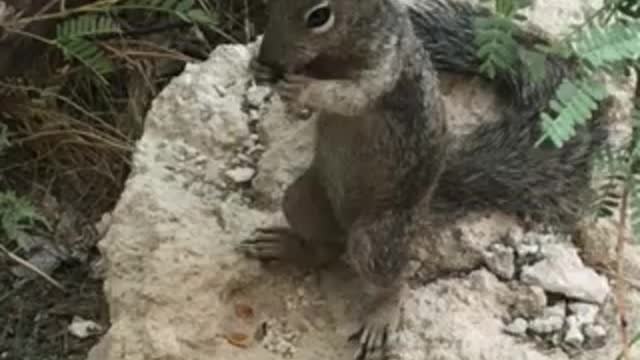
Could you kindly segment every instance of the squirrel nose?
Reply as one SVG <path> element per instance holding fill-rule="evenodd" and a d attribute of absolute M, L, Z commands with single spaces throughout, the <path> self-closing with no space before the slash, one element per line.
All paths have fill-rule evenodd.
<path fill-rule="evenodd" d="M 286 71 L 286 67 L 284 63 L 284 55 L 282 51 L 279 51 L 279 47 L 272 43 L 269 37 L 265 36 L 262 41 L 257 59 L 259 63 L 270 68 L 277 75 L 282 75 Z"/>

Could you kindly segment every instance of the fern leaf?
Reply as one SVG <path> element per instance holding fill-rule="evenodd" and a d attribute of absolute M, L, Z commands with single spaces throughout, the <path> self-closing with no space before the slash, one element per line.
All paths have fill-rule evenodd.
<path fill-rule="evenodd" d="M 540 144 L 546 139 L 550 139 L 555 146 L 560 147 L 568 140 L 575 135 L 575 128 L 580 125 L 584 125 L 598 107 L 598 102 L 604 99 L 607 94 L 606 90 L 603 85 L 595 81 L 589 80 L 584 80 L 574 81 L 565 79 L 560 85 L 557 90 L 553 100 L 550 101 L 550 109 L 556 113 L 555 118 L 546 112 L 541 114 L 543 135 L 536 145 Z"/>
<path fill-rule="evenodd" d="M 573 43 L 573 48 L 576 55 L 584 60 L 593 67 L 597 68 L 621 61 L 626 60 L 637 60 L 640 56 L 640 22 L 634 22 L 622 23 L 618 22 L 604 27 L 594 26 L 588 28 L 579 33 Z"/>
<path fill-rule="evenodd" d="M 596 197 L 592 206 L 593 213 L 598 217 L 607 217 L 612 215 L 620 209 L 623 191 L 623 187 L 627 185 L 629 174 L 629 157 L 626 149 L 614 149 L 607 146 L 595 153 L 594 160 L 594 173 L 597 185 L 596 188 Z"/>
<path fill-rule="evenodd" d="M 62 50 L 67 58 L 72 58 L 77 60 L 94 72 L 103 83 L 108 83 L 104 76 L 104 75 L 113 71 L 113 65 L 106 55 L 93 43 L 82 38 L 62 38 L 57 41 L 58 45 Z"/>
<path fill-rule="evenodd" d="M 37 224 L 42 224 L 49 229 L 49 225 L 45 218 L 38 214 L 35 209 L 27 199 L 18 196 L 12 192 L 2 192 L 0 195 L 0 231 L 4 236 L 10 240 L 17 240 L 23 232 Z"/>
<path fill-rule="evenodd" d="M 88 14 L 79 16 L 63 22 L 57 26 L 56 33 L 57 40 L 92 36 L 104 34 L 118 33 L 122 31 L 119 26 L 108 16 L 101 16 L 94 14 Z"/>
<path fill-rule="evenodd" d="M 640 239 L 640 178 L 634 175 L 634 177 L 630 194 L 631 223 L 633 238 L 637 240 Z"/>
<path fill-rule="evenodd" d="M 107 34 L 117 33 L 121 32 L 120 27 L 108 16 L 92 14 L 86 14 L 66 21 L 58 25 L 56 31 L 56 44 L 63 52 L 68 59 L 76 59 L 95 73 L 103 83 L 107 83 L 103 75 L 112 71 L 113 67 L 111 62 L 104 53 L 93 43 L 86 39 L 86 37 Z"/>
<path fill-rule="evenodd" d="M 476 54 L 482 61 L 480 70 L 493 79 L 498 69 L 502 70 L 511 71 L 517 59 L 517 55 L 518 45 L 513 36 L 514 25 L 510 19 L 499 16 L 488 18 L 482 18 L 476 19 L 475 26 L 475 33 L 474 42 L 478 49 Z"/>

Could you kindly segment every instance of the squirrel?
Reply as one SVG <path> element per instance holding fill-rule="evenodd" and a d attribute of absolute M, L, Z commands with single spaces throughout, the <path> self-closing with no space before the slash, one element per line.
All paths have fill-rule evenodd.
<path fill-rule="evenodd" d="M 493 209 L 557 225 L 571 226 L 578 218 L 589 185 L 592 152 L 606 137 L 606 131 L 599 125 L 582 126 L 575 137 L 560 149 L 548 144 L 533 146 L 541 134 L 537 118 L 563 77 L 572 75 L 571 61 L 549 55 L 543 81 L 532 82 L 523 69 L 524 63 L 516 64 L 516 71 L 501 73 L 494 81 L 498 87 L 505 87 L 513 103 L 498 121 L 482 125 L 462 139 L 460 148 L 452 148 L 438 81 L 438 70 L 479 74 L 480 63 L 475 54 L 473 19 L 488 14 L 482 9 L 449 0 L 431 0 L 411 5 L 397 0 L 269 0 L 269 19 L 258 55 L 253 64 L 258 79 L 274 81 L 276 90 L 285 102 L 308 108 L 318 113 L 314 155 L 310 167 L 286 189 L 282 205 L 288 225 L 259 228 L 253 237 L 242 241 L 237 249 L 247 256 L 261 260 L 280 260 L 304 266 L 322 266 L 345 254 L 348 263 L 358 275 L 368 296 L 362 324 L 348 339 L 360 341 L 356 359 L 369 359 L 385 349 L 388 337 L 399 325 L 401 302 L 407 287 L 408 265 L 411 245 L 417 241 L 429 241 L 429 219 L 431 215 L 464 211 Z M 522 37 L 533 43 L 544 40 L 523 33 Z"/>

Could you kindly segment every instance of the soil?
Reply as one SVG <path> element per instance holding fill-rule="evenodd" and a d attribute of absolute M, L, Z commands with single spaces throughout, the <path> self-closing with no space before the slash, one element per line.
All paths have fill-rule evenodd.
<path fill-rule="evenodd" d="M 15 277 L 10 271 L 4 271 L 14 264 L 0 262 L 0 275 L 0 360 L 76 360 L 85 359 L 88 352 L 100 337 L 94 336 L 83 339 L 75 338 L 67 329 L 75 315 L 93 321 L 107 329 L 109 324 L 108 306 L 105 300 L 102 287 L 104 282 L 100 279 L 93 279 L 90 275 L 90 261 L 83 263 L 65 263 L 51 275 L 65 287 L 65 293 L 39 277 L 31 281 Z"/>

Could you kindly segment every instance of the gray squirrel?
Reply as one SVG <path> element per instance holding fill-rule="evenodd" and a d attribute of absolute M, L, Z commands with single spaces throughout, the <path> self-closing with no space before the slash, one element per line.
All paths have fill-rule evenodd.
<path fill-rule="evenodd" d="M 606 130 L 596 123 L 579 129 L 579 134 L 559 150 L 551 145 L 533 146 L 541 134 L 537 117 L 564 76 L 572 76 L 572 61 L 549 56 L 544 80 L 533 84 L 519 63 L 515 72 L 501 73 L 494 81 L 511 98 L 512 106 L 495 122 L 483 124 L 463 139 L 461 148 L 452 148 L 438 83 L 437 71 L 480 74 L 473 41 L 473 18 L 488 15 L 485 10 L 451 0 L 426 0 L 408 5 L 397 0 L 270 0 L 268 25 L 254 66 L 258 79 L 277 81 L 275 88 L 287 103 L 309 108 L 318 113 L 314 155 L 310 167 L 286 189 L 282 206 L 289 226 L 259 228 L 254 237 L 244 240 L 237 248 L 249 257 L 261 260 L 279 260 L 306 266 L 321 266 L 345 254 L 347 261 L 359 276 L 367 295 L 362 325 L 350 338 L 359 341 L 357 359 L 371 359 L 384 350 L 388 337 L 398 326 L 402 298 L 407 288 L 409 254 L 412 243 L 430 241 L 434 219 L 446 214 L 456 215 L 467 210 L 497 210 L 562 227 L 572 227 L 588 197 L 592 153 L 606 138 Z M 544 41 L 522 32 L 523 40 Z"/>

